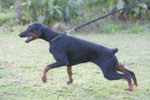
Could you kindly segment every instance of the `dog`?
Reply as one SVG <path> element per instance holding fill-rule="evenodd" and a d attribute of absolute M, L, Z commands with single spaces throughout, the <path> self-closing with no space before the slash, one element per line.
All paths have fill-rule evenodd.
<path fill-rule="evenodd" d="M 99 66 L 99 67 L 102 71 L 105 78 L 109 80 L 117 80 L 122 79 L 126 80 L 128 84 L 128 88 L 124 90 L 129 91 L 133 91 L 133 89 L 131 77 L 134 83 L 133 85 L 136 85 L 137 87 L 137 81 L 134 72 L 131 71 L 124 68 L 124 66 L 119 63 L 115 55 L 115 53 L 119 50 L 116 48 L 113 49 L 100 45 L 87 41 L 64 34 L 60 34 L 56 32 L 51 29 L 40 23 L 34 23 L 30 25 L 29 26 L 29 27 L 18 35 L 22 38 L 28 38 L 24 41 L 27 43 L 31 42 L 32 40 L 39 39 L 39 38 L 49 42 L 50 46 L 49 52 L 51 53 L 56 61 L 56 62 L 46 66 L 43 70 L 42 76 L 41 78 L 44 83 L 45 83 L 47 79 L 46 74 L 50 69 L 57 68 L 63 66 L 67 66 L 67 71 L 69 79 L 67 82 L 67 84 L 71 84 L 73 82 L 72 73 L 72 66 L 78 64 L 86 62 L 91 62 Z M 116 71 L 119 71 L 123 73 L 119 73 Z"/>

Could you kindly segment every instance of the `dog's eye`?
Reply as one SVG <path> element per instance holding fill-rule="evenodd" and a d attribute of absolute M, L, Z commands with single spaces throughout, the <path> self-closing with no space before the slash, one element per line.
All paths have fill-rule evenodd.
<path fill-rule="evenodd" d="M 27 29 L 31 32 L 32 32 L 32 28 L 30 27 Z"/>

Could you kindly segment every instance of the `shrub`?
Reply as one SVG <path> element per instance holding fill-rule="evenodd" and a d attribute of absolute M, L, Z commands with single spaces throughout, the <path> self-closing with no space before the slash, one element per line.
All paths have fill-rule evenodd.
<path fill-rule="evenodd" d="M 9 8 L 12 4 L 13 6 L 14 1 L 15 0 L 0 0 L 0 8 Z"/>
<path fill-rule="evenodd" d="M 134 21 L 138 19 L 142 19 L 148 17 L 150 17 L 149 13 L 150 9 L 150 1 L 148 0 L 146 0 L 136 5 L 125 10 L 120 12 L 119 14 L 119 18 L 122 20 L 130 20 Z M 106 8 L 110 10 L 108 11 L 112 11 L 117 10 L 126 6 L 135 2 L 140 1 L 138 0 L 106 0 L 106 2 L 109 7 Z"/>
<path fill-rule="evenodd" d="M 36 21 L 47 24 L 51 24 L 49 23 L 54 21 L 52 20 L 60 20 L 69 21 L 71 17 L 73 17 L 77 16 L 81 14 L 81 9 L 79 8 L 83 7 L 81 5 L 83 4 L 83 0 L 26 0 L 24 3 L 26 4 L 21 8 L 17 8 L 20 9 L 21 16 L 21 20 L 26 23 L 30 23 L 31 22 Z"/>
<path fill-rule="evenodd" d="M 4 12 L 6 13 L 2 12 L 4 13 L 1 12 L 0 19 L 0 25 L 1 25 L 7 22 L 8 21 L 13 19 L 14 17 L 13 18 L 13 13 L 8 12 L 10 13 L 8 13 Z"/>

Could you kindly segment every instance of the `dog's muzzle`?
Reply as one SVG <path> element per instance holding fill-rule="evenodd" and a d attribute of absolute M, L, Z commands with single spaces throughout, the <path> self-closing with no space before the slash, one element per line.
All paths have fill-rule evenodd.
<path fill-rule="evenodd" d="M 28 43 L 33 40 L 34 40 L 34 37 L 32 36 L 27 36 L 27 40 L 26 38 L 25 42 Z"/>
<path fill-rule="evenodd" d="M 27 36 L 23 33 L 21 33 L 18 35 L 22 38 L 26 38 L 25 42 L 28 43 L 33 40 L 36 39 L 31 35 L 32 36 Z"/>

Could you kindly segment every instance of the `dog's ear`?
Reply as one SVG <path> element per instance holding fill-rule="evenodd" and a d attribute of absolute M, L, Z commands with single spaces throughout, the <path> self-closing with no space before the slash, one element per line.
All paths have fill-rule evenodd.
<path fill-rule="evenodd" d="M 36 30 L 38 30 L 37 35 L 40 37 L 43 33 L 45 29 L 45 26 L 44 25 L 40 23 L 36 23 L 38 29 Z"/>

